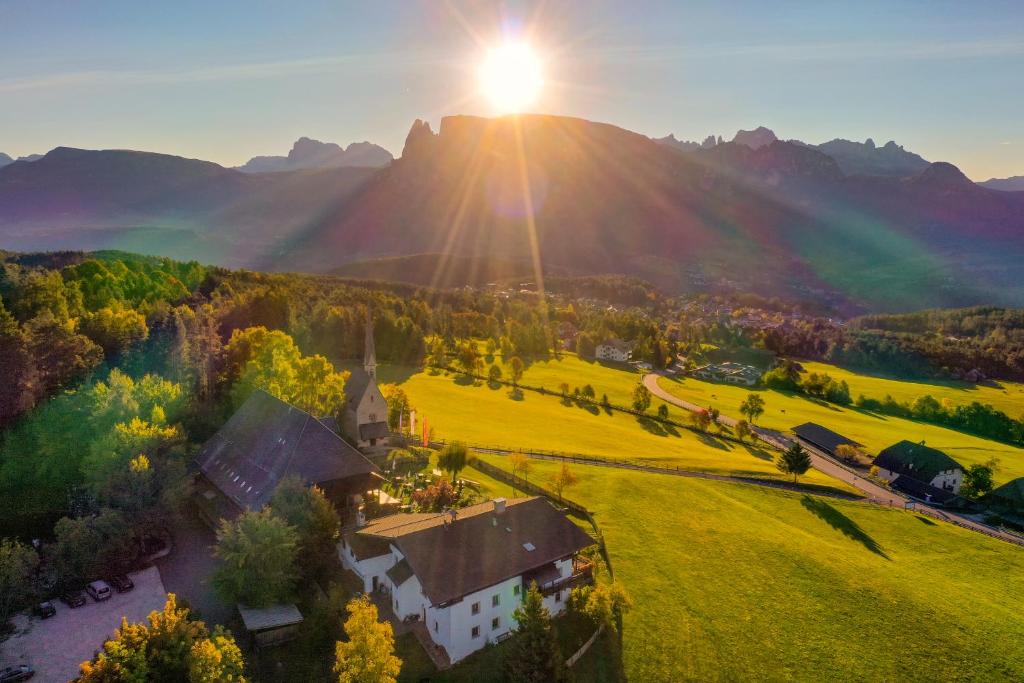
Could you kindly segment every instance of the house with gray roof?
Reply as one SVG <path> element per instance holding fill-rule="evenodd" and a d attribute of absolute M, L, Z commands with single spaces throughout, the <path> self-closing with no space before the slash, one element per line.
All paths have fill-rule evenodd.
<path fill-rule="evenodd" d="M 421 619 L 435 644 L 441 647 L 453 663 L 488 644 L 505 639 L 515 628 L 514 612 L 532 582 L 536 582 L 552 615 L 562 613 L 571 588 L 591 580 L 591 565 L 578 554 L 596 542 L 543 497 L 500 499 L 441 513 L 398 514 L 376 519 L 345 533 L 338 549 L 341 562 L 361 579 L 365 591 L 387 594 L 395 617 Z"/>
<path fill-rule="evenodd" d="M 963 482 L 965 471 L 961 465 L 942 451 L 927 446 L 922 442 L 918 443 L 903 440 L 881 451 L 872 463 L 877 469 L 877 475 L 890 482 L 893 488 L 929 502 L 946 502 L 957 495 Z"/>
<path fill-rule="evenodd" d="M 1024 477 L 1019 477 L 1004 484 L 994 489 L 983 497 L 982 500 L 986 504 L 1015 513 L 1024 515 Z"/>
<path fill-rule="evenodd" d="M 234 414 L 201 448 L 194 462 L 198 470 L 197 491 L 201 510 L 209 522 L 216 524 L 220 518 L 232 518 L 244 510 L 260 510 L 268 503 L 281 480 L 288 476 L 296 476 L 309 485 L 317 485 L 340 511 L 357 502 L 355 497 L 377 488 L 381 478 L 378 467 L 316 417 L 262 390 L 256 390 Z"/>

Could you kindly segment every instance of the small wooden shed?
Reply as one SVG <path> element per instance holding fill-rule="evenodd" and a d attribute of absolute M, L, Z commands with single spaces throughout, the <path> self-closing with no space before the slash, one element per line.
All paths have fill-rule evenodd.
<path fill-rule="evenodd" d="M 237 608 L 245 628 L 257 649 L 276 645 L 294 639 L 297 635 L 303 617 L 297 607 L 293 604 L 274 605 L 263 608 L 251 608 L 239 604 Z"/>

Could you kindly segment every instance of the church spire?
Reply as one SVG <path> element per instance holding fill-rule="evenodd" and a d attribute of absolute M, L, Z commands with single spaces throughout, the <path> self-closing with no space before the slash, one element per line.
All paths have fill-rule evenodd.
<path fill-rule="evenodd" d="M 365 329 L 364 358 L 364 368 L 368 376 L 375 379 L 376 365 L 375 345 L 374 343 L 372 315 L 369 308 L 367 307 Z"/>

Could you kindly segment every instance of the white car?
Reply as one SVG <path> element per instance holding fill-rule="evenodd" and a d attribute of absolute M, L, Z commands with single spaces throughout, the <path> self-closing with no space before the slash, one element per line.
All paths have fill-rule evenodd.
<path fill-rule="evenodd" d="M 101 580 L 90 583 L 86 588 L 86 592 L 97 602 L 109 599 L 112 595 L 112 588 L 104 581 Z"/>

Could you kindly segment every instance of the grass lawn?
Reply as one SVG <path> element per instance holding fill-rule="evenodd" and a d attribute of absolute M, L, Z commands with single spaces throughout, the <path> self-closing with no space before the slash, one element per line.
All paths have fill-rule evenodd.
<path fill-rule="evenodd" d="M 870 398 L 882 399 L 888 394 L 900 402 L 911 402 L 918 397 L 929 394 L 941 402 L 947 398 L 955 405 L 969 404 L 974 401 L 991 405 L 1015 419 L 1024 418 L 1024 384 L 998 381 L 998 386 L 983 386 L 955 380 L 937 380 L 907 381 L 864 374 L 827 364 L 814 362 L 800 362 L 808 372 L 827 373 L 837 381 L 844 380 L 849 384 L 852 398 L 862 394 Z"/>
<path fill-rule="evenodd" d="M 770 451 L 662 425 L 650 420 L 642 421 L 630 414 L 565 404 L 559 397 L 524 390 L 519 398 L 512 398 L 508 387 L 493 387 L 483 382 L 471 383 L 461 376 L 385 365 L 377 370 L 382 382 L 399 382 L 417 411 L 419 420 L 427 419 L 437 438 L 462 440 L 470 444 L 516 448 L 529 448 L 650 461 L 660 465 L 677 466 L 705 472 L 776 479 L 784 477 L 775 467 Z M 525 380 L 555 389 L 564 380 L 577 387 L 591 382 L 599 395 L 607 392 L 611 401 L 626 402 L 640 376 L 633 372 L 580 361 L 569 354 L 563 360 L 532 364 Z M 813 470 L 804 479 L 809 483 L 849 490 L 844 484 Z M 687 411 L 673 408 L 670 415 L 681 422 L 687 419 Z M 660 402 L 652 402 L 652 412 Z"/>
<path fill-rule="evenodd" d="M 928 445 L 942 450 L 965 466 L 986 461 L 995 456 L 1001 462 L 995 474 L 996 485 L 1024 475 L 1024 450 L 1015 447 L 941 427 L 896 417 L 879 415 L 850 407 L 842 407 L 802 395 L 769 390 L 755 390 L 765 398 L 766 411 L 758 420 L 757 425 L 784 431 L 807 421 L 819 423 L 862 444 L 873 454 L 902 439 L 917 441 L 925 440 Z M 688 377 L 684 378 L 659 378 L 659 385 L 678 397 L 703 406 L 715 406 L 724 413 L 739 418 L 739 405 L 752 390 L 743 387 L 707 382 Z"/>
<path fill-rule="evenodd" d="M 577 465 L 573 470 L 581 481 L 565 494 L 593 510 L 605 536 L 617 580 L 622 581 L 636 604 L 625 620 L 623 661 L 627 678 L 632 681 L 731 680 L 1021 680 L 1024 676 L 1024 549 L 903 511 L 743 485 Z M 535 476 L 548 476 L 557 464 L 534 460 Z M 498 466 L 508 465 L 501 457 L 483 456 Z"/>

